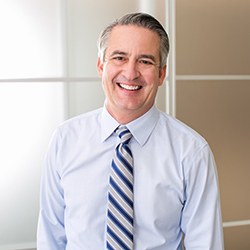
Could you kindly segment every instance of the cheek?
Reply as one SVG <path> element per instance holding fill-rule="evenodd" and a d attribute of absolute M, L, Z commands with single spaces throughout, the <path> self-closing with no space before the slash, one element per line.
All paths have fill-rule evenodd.
<path fill-rule="evenodd" d="M 149 85 L 153 88 L 159 87 L 160 85 L 160 79 L 158 74 L 156 73 L 152 73 L 154 74 L 150 74 L 144 75 L 144 78 L 148 84 Z"/>
<path fill-rule="evenodd" d="M 118 70 L 113 67 L 109 64 L 107 63 L 103 69 L 103 77 L 104 77 L 110 81 L 112 81 L 117 74 L 118 74 Z"/>
<path fill-rule="evenodd" d="M 110 92 L 114 90 L 113 89 L 115 88 L 115 83 L 113 83 L 114 75 L 113 71 L 111 71 L 107 69 L 104 72 L 103 70 L 102 85 L 102 86 L 104 90 L 106 93 L 107 95 L 109 91 Z"/>
<path fill-rule="evenodd" d="M 108 88 L 112 81 L 112 72 L 110 72 L 110 71 L 106 66 L 103 70 L 102 80 L 103 88 Z"/>

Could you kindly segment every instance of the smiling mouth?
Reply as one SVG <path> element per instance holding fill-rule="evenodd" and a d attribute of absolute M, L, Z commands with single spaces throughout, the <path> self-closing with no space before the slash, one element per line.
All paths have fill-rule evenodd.
<path fill-rule="evenodd" d="M 142 87 L 143 86 L 135 85 L 130 85 L 119 83 L 117 83 L 120 88 L 131 91 L 135 91 L 141 89 Z"/>

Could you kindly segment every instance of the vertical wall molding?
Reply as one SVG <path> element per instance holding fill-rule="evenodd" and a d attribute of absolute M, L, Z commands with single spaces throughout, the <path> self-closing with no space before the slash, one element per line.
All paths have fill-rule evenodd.
<path fill-rule="evenodd" d="M 143 12 L 148 13 L 154 16 L 156 15 L 157 11 L 157 5 L 156 0 L 152 1 L 153 0 L 138 0 L 139 10 Z"/>
<path fill-rule="evenodd" d="M 167 15 L 166 22 L 166 28 L 167 26 L 169 31 L 170 47 L 170 52 L 168 60 L 168 65 L 169 71 L 168 69 L 169 74 L 167 83 L 166 92 L 166 109 L 167 113 L 173 116 L 176 116 L 176 24 L 175 19 L 176 21 L 176 15 L 175 0 L 168 0 L 170 1 L 166 1 L 166 11 Z"/>
<path fill-rule="evenodd" d="M 69 117 L 69 85 L 67 80 L 69 77 L 69 43 L 68 20 L 68 15 L 67 11 L 68 7 L 68 1 L 60 1 L 60 7 L 61 14 L 60 12 L 61 24 L 61 34 L 62 40 L 61 38 L 62 45 L 63 69 L 62 68 L 63 76 L 63 81 L 62 81 L 64 85 L 63 90 L 64 88 L 64 110 L 65 110 L 64 114 L 65 118 Z"/>

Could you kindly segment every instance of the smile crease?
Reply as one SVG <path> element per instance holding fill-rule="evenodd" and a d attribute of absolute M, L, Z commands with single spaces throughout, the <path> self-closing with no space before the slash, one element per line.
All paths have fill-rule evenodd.
<path fill-rule="evenodd" d="M 133 91 L 141 89 L 142 87 L 138 85 L 130 85 L 119 83 L 118 84 L 119 86 L 124 89 Z"/>

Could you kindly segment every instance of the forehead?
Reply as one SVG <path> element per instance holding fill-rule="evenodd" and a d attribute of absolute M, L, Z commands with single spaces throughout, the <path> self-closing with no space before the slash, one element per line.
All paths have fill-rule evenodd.
<path fill-rule="evenodd" d="M 135 25 L 119 25 L 114 27 L 112 31 L 108 40 L 107 47 L 107 52 L 111 52 L 117 50 L 121 50 L 127 53 L 138 53 L 158 55 L 160 48 L 160 39 L 159 35 L 155 32 L 149 29 L 143 27 L 139 27 Z"/>

